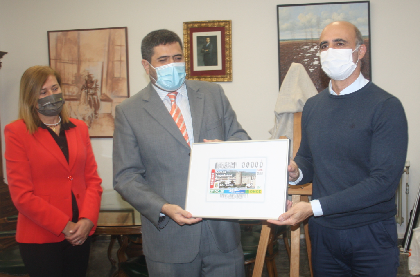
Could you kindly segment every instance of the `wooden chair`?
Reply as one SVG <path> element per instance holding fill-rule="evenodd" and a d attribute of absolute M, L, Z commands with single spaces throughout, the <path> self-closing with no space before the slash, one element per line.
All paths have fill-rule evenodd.
<path fill-rule="evenodd" d="M 117 272 L 114 276 L 115 277 L 145 277 L 149 276 L 145 259 L 145 256 L 138 256 L 138 257 L 128 260 L 122 263 L 120 263 L 119 268 Z"/>
<path fill-rule="evenodd" d="M 142 236 L 138 234 L 132 234 L 130 235 L 126 235 L 122 237 L 122 244 L 120 248 L 117 253 L 119 261 L 118 266 L 118 271 L 112 277 L 144 277 L 149 276 L 145 259 L 142 249 Z"/>
<path fill-rule="evenodd" d="M 115 277 L 148 276 L 147 270 L 142 249 L 142 240 L 141 225 L 122 225 L 118 226 L 99 226 L 96 228 L 95 235 L 111 235 L 111 242 L 108 248 L 108 258 L 113 265 L 118 264 L 118 271 L 112 276 Z M 118 260 L 117 262 L 111 259 L 111 251 L 116 238 L 120 245 L 119 249 L 117 251 L 117 256 Z"/>

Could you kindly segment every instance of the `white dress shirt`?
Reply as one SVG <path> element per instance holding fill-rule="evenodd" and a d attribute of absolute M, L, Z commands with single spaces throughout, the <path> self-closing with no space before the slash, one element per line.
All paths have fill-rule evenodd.
<path fill-rule="evenodd" d="M 186 85 L 185 86 L 185 82 L 177 91 L 178 93 L 176 97 L 176 103 L 181 111 L 186 127 L 190 144 L 194 143 L 194 139 L 192 123 L 192 119 L 189 102 Z M 169 113 L 171 111 L 172 105 L 168 95 L 169 91 L 165 91 L 154 85 L 153 87 L 163 102 Z M 160 212 L 160 218 L 166 215 Z"/>
<path fill-rule="evenodd" d="M 192 123 L 192 119 L 187 90 L 185 83 L 177 90 L 178 93 L 176 97 L 176 104 L 180 109 L 183 116 L 187 131 L 190 142 L 190 146 L 194 141 L 193 128 Z M 154 88 L 163 102 L 169 113 L 171 110 L 171 102 L 167 94 L 171 92 L 169 92 L 161 89 L 154 85 L 153 86 Z"/>

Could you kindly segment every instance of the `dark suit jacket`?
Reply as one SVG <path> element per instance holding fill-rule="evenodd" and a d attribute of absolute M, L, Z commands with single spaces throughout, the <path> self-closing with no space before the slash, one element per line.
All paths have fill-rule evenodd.
<path fill-rule="evenodd" d="M 184 208 L 185 202 L 190 156 L 190 149 L 171 116 L 151 84 L 144 89 L 116 107 L 113 162 L 114 166 L 114 188 L 131 204 L 142 214 L 143 248 L 146 255 L 154 261 L 170 263 L 183 263 L 192 261 L 198 253 L 200 240 L 202 223 L 180 226 L 171 219 L 163 229 L 158 228 L 159 214 L 163 205 L 167 203 L 176 204 Z M 246 140 L 250 138 L 238 122 L 229 102 L 220 86 L 213 83 L 197 81 L 186 81 L 189 102 L 191 111 L 194 136 L 194 142 L 201 142 L 205 139 L 236 140 Z M 238 223 L 234 221 L 220 220 L 208 220 L 214 238 L 221 252 L 229 252 L 238 246 L 240 239 L 240 232 Z"/>
<path fill-rule="evenodd" d="M 40 127 L 33 135 L 29 134 L 22 119 L 15 121 L 5 126 L 5 153 L 8 183 L 12 199 L 19 212 L 18 218 L 16 240 L 21 243 L 52 243 L 64 240 L 64 234 L 60 233 L 72 218 L 72 201 L 71 190 L 75 195 L 79 210 L 79 218 L 88 218 L 96 225 L 99 212 L 102 191 L 101 184 L 102 180 L 97 173 L 97 166 L 92 150 L 87 126 L 82 120 L 70 119 L 77 126 L 65 131 L 68 144 L 69 156 L 68 162 L 49 131 Z M 91 230 L 90 235 L 95 232 L 95 227 Z"/>
<path fill-rule="evenodd" d="M 203 54 L 203 61 L 205 65 L 213 65 L 213 47 L 212 43 L 207 44 L 209 45 L 205 44 L 203 45 L 201 51 Z"/>

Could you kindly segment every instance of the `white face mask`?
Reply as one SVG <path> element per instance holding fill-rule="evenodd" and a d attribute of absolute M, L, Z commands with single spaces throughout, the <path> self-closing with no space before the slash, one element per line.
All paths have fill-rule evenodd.
<path fill-rule="evenodd" d="M 352 55 L 354 51 L 356 51 L 359 47 L 359 46 L 353 51 L 350 49 L 338 49 L 330 48 L 326 51 L 321 52 L 320 57 L 321 55 L 321 66 L 323 70 L 331 79 L 336 80 L 343 80 L 349 77 L 353 73 L 357 66 L 358 61 L 354 64 Z"/>

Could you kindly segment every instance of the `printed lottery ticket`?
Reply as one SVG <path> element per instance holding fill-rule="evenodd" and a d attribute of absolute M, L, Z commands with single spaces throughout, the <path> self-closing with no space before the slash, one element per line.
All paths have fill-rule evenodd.
<path fill-rule="evenodd" d="M 264 192 L 266 168 L 266 158 L 241 158 L 239 159 L 210 159 L 209 178 L 209 182 L 207 198 L 208 201 L 264 201 Z"/>

